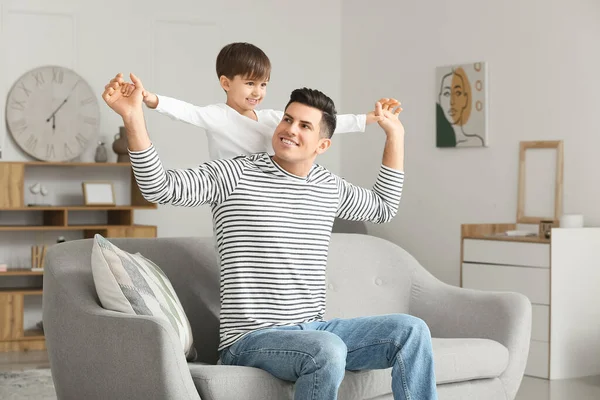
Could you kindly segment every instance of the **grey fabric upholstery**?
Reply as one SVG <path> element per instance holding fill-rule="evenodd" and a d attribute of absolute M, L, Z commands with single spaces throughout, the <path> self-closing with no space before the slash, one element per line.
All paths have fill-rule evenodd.
<path fill-rule="evenodd" d="M 191 323 L 199 358 L 198 362 L 188 364 L 171 326 L 152 317 L 133 316 L 105 310 L 100 307 L 92 278 L 90 260 L 92 239 L 67 242 L 53 246 L 48 251 L 44 279 L 43 318 L 52 373 L 59 399 L 120 399 L 285 400 L 293 398 L 293 384 L 275 378 L 260 369 L 217 365 L 219 298 L 219 273 L 212 238 L 173 238 L 131 239 L 110 239 L 123 250 L 141 253 L 158 264 L 170 278 Z M 402 248 L 380 238 L 358 234 L 333 233 L 328 265 L 328 301 L 327 318 L 394 313 L 409 313 L 425 320 L 432 331 L 439 399 L 514 399 L 525 369 L 531 328 L 531 304 L 521 294 L 483 292 L 463 289 L 444 284 L 430 274 Z M 374 371 L 347 372 L 339 392 L 339 399 L 392 399 L 390 369 Z"/>

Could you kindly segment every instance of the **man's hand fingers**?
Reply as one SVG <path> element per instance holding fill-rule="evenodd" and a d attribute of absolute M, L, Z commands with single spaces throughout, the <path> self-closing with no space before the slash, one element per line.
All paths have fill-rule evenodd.
<path fill-rule="evenodd" d="M 131 80 L 135 86 L 135 87 L 139 88 L 143 90 L 143 85 L 141 81 L 135 74 L 131 73 L 130 72 L 130 76 Z"/>

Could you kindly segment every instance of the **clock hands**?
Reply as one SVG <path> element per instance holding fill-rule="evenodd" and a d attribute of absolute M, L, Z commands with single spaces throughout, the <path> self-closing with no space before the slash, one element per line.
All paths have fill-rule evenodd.
<path fill-rule="evenodd" d="M 68 100 L 68 99 L 76 87 L 80 80 L 78 79 L 72 88 L 67 96 L 57 108 L 46 120 L 46 122 L 49 122 L 52 118 L 53 124 L 52 128 L 55 129 L 55 115 L 63 106 Z"/>
<path fill-rule="evenodd" d="M 54 124 L 55 115 L 60 109 L 67 101 L 68 99 L 68 95 L 64 100 L 52 114 L 47 118 L 46 122 L 49 122 L 52 118 Z"/>

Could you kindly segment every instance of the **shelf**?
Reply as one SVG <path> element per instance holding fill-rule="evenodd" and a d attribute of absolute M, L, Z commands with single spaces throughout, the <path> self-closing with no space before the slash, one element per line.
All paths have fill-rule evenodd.
<path fill-rule="evenodd" d="M 39 161 L 19 162 L 15 162 L 5 161 L 6 164 L 13 163 L 17 163 L 22 164 L 27 167 L 28 166 L 45 166 L 68 167 L 131 167 L 131 163 L 127 162 L 109 162 L 105 163 L 87 162 L 49 162 Z"/>
<path fill-rule="evenodd" d="M 148 227 L 151 225 L 105 225 L 71 225 L 67 226 L 61 225 L 38 225 L 34 226 L 32 225 L 4 226 L 0 225 L 0 231 L 71 231 L 76 230 L 105 230 L 111 228 L 123 228 Z"/>
<path fill-rule="evenodd" d="M 34 329 L 29 329 L 24 331 L 23 334 L 23 339 L 34 340 L 40 339 L 44 339 L 44 333 L 42 329 L 36 328 Z"/>
<path fill-rule="evenodd" d="M 0 293 L 5 294 L 12 294 L 33 295 L 42 295 L 43 291 L 43 289 L 42 288 L 30 287 L 20 288 L 16 287 L 12 287 L 10 288 L 0 288 Z"/>
<path fill-rule="evenodd" d="M 157 204 L 152 204 L 148 205 L 138 205 L 140 206 L 132 205 L 110 206 L 87 206 L 83 205 L 73 206 L 39 206 L 17 207 L 6 207 L 0 208 L 0 211 L 100 211 L 123 210 L 148 210 L 157 208 Z"/>
<path fill-rule="evenodd" d="M 469 239 L 487 240 L 504 241 L 517 242 L 538 243 L 549 244 L 551 239 L 540 238 L 539 236 L 517 236 L 495 235 L 466 235 L 462 238 Z"/>
<path fill-rule="evenodd" d="M 44 271 L 33 271 L 30 269 L 12 268 L 14 269 L 8 269 L 8 271 L 4 271 L 0 272 L 0 277 L 7 276 L 39 276 L 43 275 Z"/>

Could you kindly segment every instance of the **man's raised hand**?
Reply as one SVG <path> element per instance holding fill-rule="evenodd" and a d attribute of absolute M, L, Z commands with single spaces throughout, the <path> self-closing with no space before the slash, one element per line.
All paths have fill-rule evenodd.
<path fill-rule="evenodd" d="M 388 108 L 397 106 L 400 104 L 397 99 L 391 98 L 382 98 L 378 101 L 382 104 L 382 107 L 384 107 Z M 382 118 L 379 116 L 375 116 L 375 111 L 372 111 L 366 114 L 366 123 L 367 125 L 375 122 L 380 122 L 378 121 Z"/>
<path fill-rule="evenodd" d="M 378 123 L 384 130 L 387 135 L 394 134 L 404 134 L 404 128 L 398 117 L 402 110 L 398 101 L 394 99 L 382 99 L 376 103 L 375 107 L 374 116 L 378 119 Z"/>
<path fill-rule="evenodd" d="M 124 96 L 122 89 L 125 83 L 123 79 L 123 74 L 119 73 L 106 85 L 102 97 L 109 107 L 124 118 L 129 118 L 133 112 L 143 112 L 141 107 L 143 97 L 142 93 L 144 90 L 142 82 L 132 72 L 130 75 L 134 88 L 128 97 Z"/>

